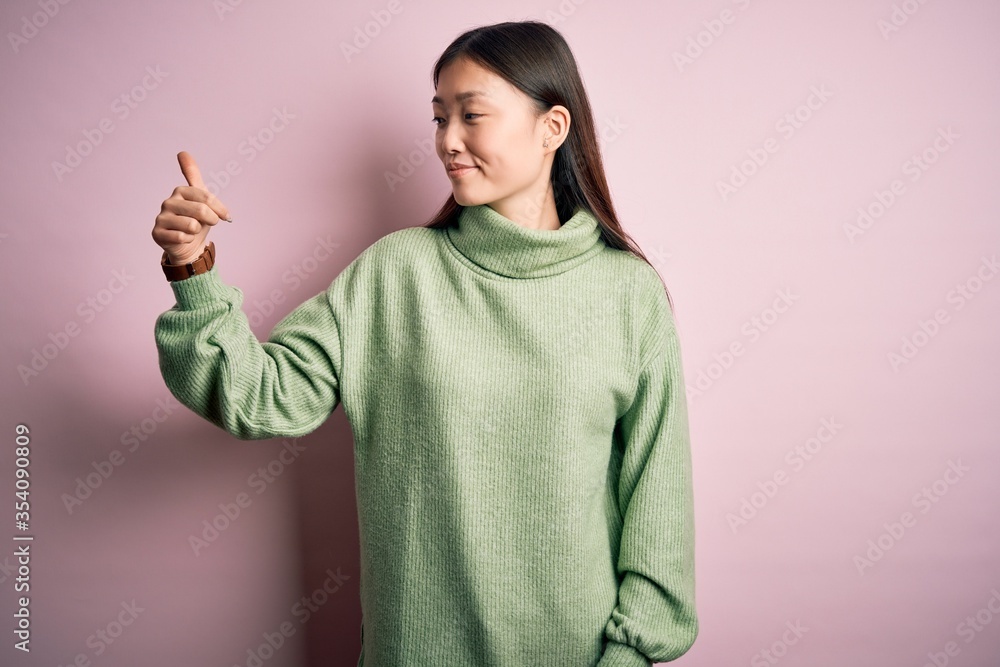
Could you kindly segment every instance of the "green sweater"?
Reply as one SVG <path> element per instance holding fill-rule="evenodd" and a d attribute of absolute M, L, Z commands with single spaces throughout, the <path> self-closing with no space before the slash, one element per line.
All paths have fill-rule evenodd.
<path fill-rule="evenodd" d="M 182 404 L 241 440 L 299 436 L 315 431 L 341 403 L 353 432 L 361 559 L 362 649 L 358 664 L 367 667 L 639 667 L 674 659 L 688 651 L 699 631 L 695 605 L 693 498 L 687 405 L 678 334 L 661 279 L 648 263 L 603 243 L 595 216 L 581 208 L 557 230 L 526 229 L 484 205 L 462 208 L 457 226 L 446 229 L 411 227 L 390 233 L 366 248 L 321 292 L 301 304 L 275 325 L 266 342 L 257 341 L 241 308 L 244 292 L 221 281 L 218 269 L 171 284 L 177 304 L 156 319 L 155 336 L 164 383 Z"/>

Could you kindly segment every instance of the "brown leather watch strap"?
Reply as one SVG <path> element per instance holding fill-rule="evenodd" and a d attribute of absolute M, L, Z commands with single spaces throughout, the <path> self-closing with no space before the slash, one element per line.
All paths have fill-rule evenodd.
<path fill-rule="evenodd" d="M 190 263 L 176 265 L 168 264 L 168 259 L 166 251 L 164 251 L 161 260 L 161 266 L 168 281 L 177 281 L 208 272 L 215 265 L 215 247 L 213 241 L 206 246 L 204 252 L 197 258 Z"/>

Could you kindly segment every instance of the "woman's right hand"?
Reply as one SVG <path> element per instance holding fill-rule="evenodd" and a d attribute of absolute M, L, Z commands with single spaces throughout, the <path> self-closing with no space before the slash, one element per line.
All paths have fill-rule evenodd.
<path fill-rule="evenodd" d="M 177 156 L 181 170 L 189 185 L 176 187 L 170 197 L 163 201 L 160 212 L 155 219 L 152 238 L 166 252 L 169 264 L 187 264 L 201 255 L 207 245 L 206 239 L 209 229 L 223 219 L 232 221 L 228 208 L 207 190 L 195 161 L 189 153 L 182 151 Z"/>

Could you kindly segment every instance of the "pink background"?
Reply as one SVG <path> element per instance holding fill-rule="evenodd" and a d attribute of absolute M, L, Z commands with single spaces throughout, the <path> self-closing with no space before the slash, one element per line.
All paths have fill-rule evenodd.
<path fill-rule="evenodd" d="M 263 665 L 354 665 L 359 647 L 358 549 L 351 431 L 342 411 L 300 442 L 307 451 L 279 466 L 282 441 L 240 442 L 174 403 L 159 374 L 152 324 L 174 301 L 150 233 L 161 202 L 183 181 L 175 155 L 190 150 L 236 220 L 213 231 L 222 279 L 240 288 L 259 339 L 294 306 L 321 290 L 364 248 L 391 231 L 425 222 L 451 189 L 431 146 L 430 68 L 448 43 L 466 28 L 505 20 L 544 19 L 562 32 L 575 52 L 603 134 L 607 173 L 622 221 L 661 272 L 675 300 L 688 379 L 696 493 L 699 639 L 677 665 L 988 666 L 1000 662 L 1000 532 L 997 528 L 1000 329 L 998 134 L 1000 5 L 992 0 L 824 2 L 759 1 L 423 3 L 351 2 L 230 2 L 167 3 L 71 2 L 45 21 L 39 1 L 4 2 L 2 177 L 3 371 L 2 526 L 13 537 L 14 427 L 31 427 L 31 655 L 12 650 L 14 541 L 0 551 L 3 665 L 125 665 L 243 665 L 283 623 L 293 631 Z M 196 556 L 188 540 L 243 491 L 253 502 Z M 114 456 L 119 463 L 86 499 L 67 508 L 65 498 Z M 375 36 L 348 60 L 341 48 L 368 25 Z M 25 381 L 17 371 L 47 348 L 47 367 Z M 321 602 L 307 622 L 294 605 L 314 593 Z M 741 166 L 748 175 L 727 197 L 718 190 Z M 263 488 L 249 483 L 267 465 L 282 472 Z M 56 173 L 71 149 L 88 153 L 66 173 Z M 873 210 L 873 221 L 849 234 L 861 208 Z M 268 133 L 276 108 L 294 116 Z M 250 136 L 261 137 L 263 151 L 245 150 Z M 96 639 L 98 629 L 118 635 L 109 645 Z M 392 18 L 376 31 L 372 11 Z M 240 173 L 220 178 L 230 161 Z M 386 174 L 406 176 L 391 188 Z"/>

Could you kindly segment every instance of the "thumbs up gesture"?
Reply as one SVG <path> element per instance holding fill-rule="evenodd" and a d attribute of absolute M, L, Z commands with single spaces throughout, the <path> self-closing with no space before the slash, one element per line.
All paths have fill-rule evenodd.
<path fill-rule="evenodd" d="M 232 222 L 228 208 L 207 190 L 197 165 L 189 153 L 182 151 L 176 156 L 188 186 L 176 186 L 170 197 L 163 201 L 160 213 L 156 216 L 152 234 L 153 240 L 166 251 L 169 264 L 184 264 L 192 261 L 202 254 L 207 244 L 206 239 L 209 229 L 223 219 Z"/>

